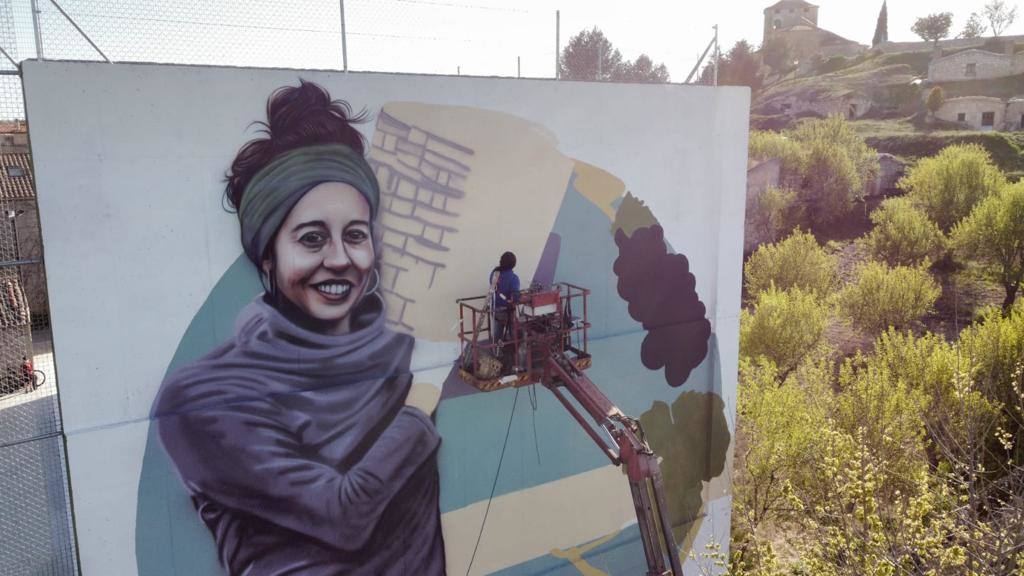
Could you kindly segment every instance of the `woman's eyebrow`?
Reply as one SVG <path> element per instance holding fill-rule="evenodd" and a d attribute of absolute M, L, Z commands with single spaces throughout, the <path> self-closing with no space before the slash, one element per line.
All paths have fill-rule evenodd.
<path fill-rule="evenodd" d="M 328 228 L 325 222 L 321 220 L 312 220 L 310 221 L 302 222 L 295 225 L 292 229 L 293 233 L 294 232 L 306 227 L 311 227 Z"/>
<path fill-rule="evenodd" d="M 365 220 L 353 220 L 346 224 L 345 228 L 348 228 L 353 226 L 362 225 L 368 227 L 370 226 L 369 222 Z"/>

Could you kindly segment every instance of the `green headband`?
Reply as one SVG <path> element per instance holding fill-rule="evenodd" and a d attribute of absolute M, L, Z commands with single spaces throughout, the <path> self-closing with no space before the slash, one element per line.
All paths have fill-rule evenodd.
<path fill-rule="evenodd" d="M 240 222 L 242 246 L 249 259 L 259 267 L 269 244 L 289 213 L 304 195 L 317 185 L 326 182 L 339 182 L 351 185 L 363 195 L 370 207 L 371 219 L 375 218 L 379 203 L 379 186 L 372 169 L 362 155 L 347 146 L 339 144 L 321 144 L 291 150 L 275 158 L 255 175 L 245 188 L 238 214 Z"/>

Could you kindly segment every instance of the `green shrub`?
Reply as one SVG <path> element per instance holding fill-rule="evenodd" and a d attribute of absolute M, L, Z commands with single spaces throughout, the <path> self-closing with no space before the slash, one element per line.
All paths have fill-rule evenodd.
<path fill-rule="evenodd" d="M 780 163 L 780 185 L 785 186 L 798 186 L 802 180 L 804 171 L 805 154 L 798 143 L 782 133 L 767 131 L 754 130 L 750 132 L 748 144 L 748 154 L 750 159 L 762 161 L 776 158 Z"/>
<path fill-rule="evenodd" d="M 742 311 L 740 326 L 740 356 L 753 360 L 763 357 L 775 363 L 783 373 L 788 373 L 798 366 L 802 360 L 822 346 L 824 330 L 828 321 L 829 311 L 827 306 L 821 302 L 811 293 L 795 288 L 786 291 L 771 288 L 758 294 L 752 312 Z"/>
<path fill-rule="evenodd" d="M 784 188 L 770 187 L 759 195 L 752 208 L 752 212 L 747 217 L 754 229 L 758 230 L 761 239 L 771 242 L 776 241 L 781 235 L 790 231 L 799 224 L 802 212 L 797 201 L 797 193 L 793 190 Z"/>
<path fill-rule="evenodd" d="M 929 220 L 927 215 L 906 198 L 893 198 L 885 201 L 871 215 L 871 219 L 874 224 L 872 231 L 866 236 L 865 243 L 875 259 L 887 261 L 890 265 L 917 265 L 927 260 L 935 261 L 940 258 L 945 248 L 945 238 L 936 224 Z"/>
<path fill-rule="evenodd" d="M 988 277 L 1000 283 L 1006 292 L 1002 310 L 1008 311 L 1012 308 L 1024 276 L 1024 183 L 1003 186 L 997 193 L 981 201 L 968 216 L 955 227 L 951 236 L 956 251 L 962 258 L 975 260 Z"/>
<path fill-rule="evenodd" d="M 913 486 L 903 480 L 928 471 L 924 447 L 925 433 L 923 421 L 928 403 L 928 397 L 909 382 L 905 381 L 885 365 L 872 363 L 860 365 L 862 358 L 844 362 L 839 375 L 840 392 L 837 397 L 834 417 L 837 427 L 848 434 L 861 439 L 875 457 L 885 463 L 890 473 L 887 486 L 882 489 L 890 498 L 897 489 L 907 493 Z"/>
<path fill-rule="evenodd" d="M 911 199 L 926 212 L 931 219 L 944 231 L 949 231 L 955 224 L 968 215 L 976 204 L 996 192 L 1006 183 L 1005 176 L 992 162 L 988 153 L 981 146 L 973 144 L 958 145 L 944 148 L 937 156 L 920 160 L 899 183 L 900 187 L 908 192 Z"/>
<path fill-rule="evenodd" d="M 849 214 L 854 202 L 862 198 L 866 183 L 874 180 L 878 174 L 879 166 L 876 153 L 868 147 L 849 123 L 840 116 L 834 116 L 828 119 L 803 122 L 792 133 L 792 137 L 806 153 L 803 169 L 804 180 L 801 189 L 801 196 L 811 222 L 819 226 L 833 223 Z"/>
<path fill-rule="evenodd" d="M 962 350 L 935 334 L 927 333 L 918 337 L 910 333 L 889 329 L 876 340 L 873 356 L 865 360 L 869 370 L 889 375 L 892 381 L 905 383 L 928 398 L 929 403 L 923 419 L 934 441 L 940 444 L 955 446 L 970 446 L 974 430 L 990 430 L 998 418 L 999 408 L 980 389 L 972 377 L 977 368 Z M 945 458 L 949 455 L 936 455 L 935 458 Z"/>
<path fill-rule="evenodd" d="M 811 234 L 797 229 L 788 237 L 777 243 L 762 245 L 751 255 L 746 264 L 745 271 L 747 291 L 753 296 L 773 286 L 781 290 L 786 290 L 794 287 L 823 298 L 836 287 L 836 259 L 825 251 Z"/>
<path fill-rule="evenodd" d="M 795 488 L 799 490 L 815 481 L 813 470 L 822 428 L 826 426 L 831 394 L 827 377 L 804 383 L 794 376 L 783 378 L 775 364 L 764 358 L 753 360 L 746 359 L 741 362 L 737 401 L 739 434 L 747 440 L 740 471 L 734 483 L 734 506 L 747 513 L 733 517 L 748 533 L 756 535 L 757 529 L 767 519 L 784 520 L 793 516 L 793 503 L 788 497 Z"/>
<path fill-rule="evenodd" d="M 929 93 L 926 102 L 926 106 L 931 113 L 934 114 L 938 112 L 944 104 L 946 99 L 944 90 L 939 86 L 935 86 Z"/>
<path fill-rule="evenodd" d="M 839 297 L 840 309 L 857 327 L 870 332 L 879 332 L 889 327 L 905 327 L 928 312 L 940 295 L 941 291 L 937 283 L 923 267 L 911 267 L 899 266 L 891 268 L 884 264 L 872 261 L 858 267 L 856 281 L 844 288 Z"/>
<path fill-rule="evenodd" d="M 810 119 L 802 122 L 794 129 L 781 134 L 758 131 L 751 132 L 749 143 L 749 158 L 757 160 L 775 158 L 780 160 L 780 186 L 797 189 L 799 198 L 812 224 L 820 226 L 834 222 L 848 214 L 854 203 L 862 197 L 867 182 L 874 181 L 879 169 L 876 153 L 870 149 L 847 121 L 839 115 L 826 119 Z"/>
<path fill-rule="evenodd" d="M 1004 315 L 994 309 L 989 310 L 979 322 L 963 330 L 959 342 L 959 350 L 965 364 L 971 367 L 974 386 L 990 401 L 1003 407 L 1002 429 L 1007 436 L 992 449 L 993 454 L 1005 454 L 1011 462 L 1018 463 L 1024 461 L 1024 372 L 1024 307 L 1018 305 Z M 1006 464 L 1006 458 L 1002 458 L 989 465 L 989 469 L 995 469 L 1000 464 Z"/>

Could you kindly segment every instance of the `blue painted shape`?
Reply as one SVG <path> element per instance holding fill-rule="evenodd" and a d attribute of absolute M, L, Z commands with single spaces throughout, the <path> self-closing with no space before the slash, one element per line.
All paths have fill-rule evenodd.
<path fill-rule="evenodd" d="M 554 223 L 552 232 L 561 236 L 561 252 L 556 271 L 556 279 L 587 287 L 592 291 L 588 302 L 589 317 L 593 326 L 590 332 L 590 338 L 597 339 L 605 336 L 641 330 L 641 326 L 629 316 L 627 303 L 618 296 L 617 289 L 618 280 L 612 269 L 615 260 L 618 256 L 618 248 L 611 233 L 611 223 L 606 214 L 578 191 L 575 186 L 577 176 L 573 174 L 561 207 Z M 638 369 L 643 369 L 637 355 L 635 364 Z M 574 310 L 574 314 L 581 315 L 581 311 Z"/>
<path fill-rule="evenodd" d="M 197 576 L 222 574 L 211 535 L 200 519 L 158 438 L 156 426 L 150 423 L 137 496 L 136 533 L 136 556 L 138 573 L 147 576 L 184 575 Z M 235 319 L 244 306 L 262 292 L 262 286 L 254 267 L 243 254 L 225 272 L 188 326 L 168 367 L 167 373 L 206 354 L 215 347 L 233 336 Z"/>

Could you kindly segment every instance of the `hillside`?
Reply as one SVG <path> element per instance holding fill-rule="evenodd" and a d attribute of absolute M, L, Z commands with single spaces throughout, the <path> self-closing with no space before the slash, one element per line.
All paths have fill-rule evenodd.
<path fill-rule="evenodd" d="M 795 71 L 768 84 L 756 93 L 752 105 L 751 126 L 756 129 L 779 130 L 791 127 L 805 118 L 841 114 L 847 117 L 856 117 L 852 124 L 874 149 L 912 161 L 933 155 L 946 146 L 957 143 L 978 143 L 989 151 L 997 165 L 1014 179 L 1024 176 L 1024 132 L 981 132 L 960 124 L 930 120 L 923 101 L 933 86 L 926 80 L 931 53 L 918 51 L 890 52 L 873 51 L 851 59 L 839 57 L 817 62 L 809 71 Z M 946 99 L 968 96 L 986 96 L 1006 99 L 1024 96 L 1024 74 L 1001 78 L 941 83 Z"/>

